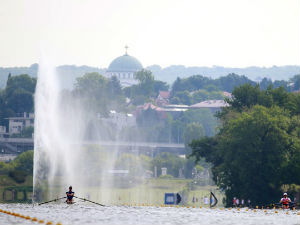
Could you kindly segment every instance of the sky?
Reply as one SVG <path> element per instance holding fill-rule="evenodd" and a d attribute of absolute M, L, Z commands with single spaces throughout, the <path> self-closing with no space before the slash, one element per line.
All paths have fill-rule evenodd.
<path fill-rule="evenodd" d="M 41 55 L 45 53 L 55 59 L 56 64 L 63 65 L 85 65 L 106 68 L 113 59 L 125 53 L 125 45 L 129 45 L 128 54 L 138 58 L 144 67 L 155 64 L 165 67 L 171 65 L 200 66 L 211 66 L 215 65 L 229 67 L 300 65 L 300 0 L 294 0 L 47 0 L 0 0 L 0 67 L 27 66 L 39 62 Z"/>

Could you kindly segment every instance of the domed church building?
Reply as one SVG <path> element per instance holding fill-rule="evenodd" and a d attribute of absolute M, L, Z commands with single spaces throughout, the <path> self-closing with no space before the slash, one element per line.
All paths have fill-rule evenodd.
<path fill-rule="evenodd" d="M 143 69 L 142 65 L 139 60 L 132 56 L 128 55 L 127 51 L 128 47 L 126 45 L 125 47 L 126 50 L 124 55 L 119 57 L 118 57 L 111 62 L 106 72 L 106 76 L 109 78 L 113 77 L 111 76 L 116 76 L 120 81 L 122 87 L 127 87 L 137 83 L 139 82 L 135 79 L 134 74 L 142 69 Z"/>

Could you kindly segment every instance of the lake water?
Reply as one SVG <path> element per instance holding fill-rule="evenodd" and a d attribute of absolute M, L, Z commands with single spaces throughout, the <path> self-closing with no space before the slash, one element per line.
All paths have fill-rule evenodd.
<path fill-rule="evenodd" d="M 0 209 L 21 214 L 26 216 L 35 217 L 39 220 L 43 220 L 45 225 L 50 220 L 53 225 L 59 222 L 64 225 L 71 224 L 86 224 L 90 225 L 115 224 L 138 224 L 145 225 L 160 224 L 164 225 L 171 224 L 204 224 L 202 225 L 210 224 L 231 225 L 244 224 L 248 225 L 267 224 L 300 224 L 300 218 L 299 211 L 283 210 L 277 210 L 278 214 L 273 210 L 267 210 L 267 213 L 262 210 L 253 210 L 244 208 L 239 211 L 236 209 L 224 209 L 220 208 L 214 209 L 203 208 L 169 207 L 156 207 L 144 206 L 138 207 L 116 206 L 104 207 L 82 202 L 71 205 L 61 204 L 53 204 L 51 203 L 40 206 L 29 204 L 0 204 Z M 0 224 L 37 224 L 39 223 L 31 221 L 0 212 Z"/>

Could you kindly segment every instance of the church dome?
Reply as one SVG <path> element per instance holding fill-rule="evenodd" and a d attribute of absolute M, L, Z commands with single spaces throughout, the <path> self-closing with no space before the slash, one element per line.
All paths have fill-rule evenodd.
<path fill-rule="evenodd" d="M 107 72 L 135 72 L 140 70 L 143 68 L 141 63 L 136 58 L 131 56 L 127 54 L 126 53 L 125 55 L 118 57 L 111 62 L 108 68 Z"/>

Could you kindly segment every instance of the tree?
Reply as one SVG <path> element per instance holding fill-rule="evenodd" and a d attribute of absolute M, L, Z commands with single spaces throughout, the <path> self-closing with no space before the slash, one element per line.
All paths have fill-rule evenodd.
<path fill-rule="evenodd" d="M 75 92 L 79 93 L 82 95 L 90 97 L 101 98 L 101 96 L 105 95 L 106 87 L 106 85 L 108 82 L 107 78 L 96 72 L 92 72 L 94 73 L 86 73 L 83 77 L 79 77 L 75 80 L 77 81 L 75 84 Z"/>
<path fill-rule="evenodd" d="M 209 95 L 208 91 L 201 89 L 202 90 L 195 91 L 192 96 L 193 100 L 193 103 L 198 103 L 209 99 Z"/>
<path fill-rule="evenodd" d="M 30 77 L 26 74 L 21 74 L 23 75 L 15 76 L 9 76 L 7 81 L 7 85 L 3 94 L 3 99 L 5 103 L 5 107 L 10 109 L 15 113 L 32 112 L 34 103 L 33 105 L 34 100 L 33 99 L 33 95 L 35 91 L 36 83 L 36 79 Z"/>
<path fill-rule="evenodd" d="M 154 77 L 152 74 L 152 72 L 144 69 L 141 70 L 136 73 L 135 72 L 135 77 L 139 82 L 138 86 L 139 88 L 139 94 L 144 96 L 149 97 L 154 95 Z"/>
<path fill-rule="evenodd" d="M 233 92 L 232 91 L 233 98 L 231 99 L 227 99 L 227 102 L 235 109 L 239 111 L 243 110 L 245 107 L 249 108 L 254 105 L 258 104 L 269 105 L 267 104 L 272 105 L 272 99 L 270 98 L 262 98 L 263 91 L 262 93 L 260 90 L 259 85 L 253 86 L 249 84 L 246 84 L 235 88 Z"/>
<path fill-rule="evenodd" d="M 272 86 L 272 80 L 265 77 L 265 78 L 262 79 L 259 85 L 261 89 L 261 90 L 265 90 L 270 86 Z"/>
<path fill-rule="evenodd" d="M 6 107 L 10 108 L 12 110 L 16 113 L 31 112 L 33 112 L 34 102 L 33 97 L 33 93 L 30 93 L 30 92 L 20 88 L 19 88 L 9 94 L 6 98 Z"/>
<path fill-rule="evenodd" d="M 109 79 L 106 78 L 100 74 L 95 72 L 93 73 L 88 73 L 81 77 L 77 78 L 77 82 L 75 84 L 75 88 L 73 92 L 74 96 L 77 97 L 83 101 L 85 105 L 85 107 L 93 111 L 102 113 L 103 115 L 107 115 L 110 109 L 118 110 L 122 110 L 125 104 L 125 97 L 121 88 L 120 81 L 114 76 Z"/>
<path fill-rule="evenodd" d="M 188 124 L 185 129 L 184 132 L 183 137 L 184 135 L 184 142 L 187 150 L 190 152 L 190 148 L 188 147 L 190 143 L 194 140 L 196 140 L 201 139 L 204 135 L 205 137 L 205 131 L 203 127 L 200 123 L 196 123 L 194 122 L 189 124 Z"/>
<path fill-rule="evenodd" d="M 157 167 L 159 174 L 160 169 L 164 167 L 168 168 L 167 169 L 167 173 L 173 176 L 174 177 L 178 177 L 179 173 L 179 169 L 185 168 L 184 167 L 184 163 L 185 159 L 183 159 L 176 155 L 169 153 L 164 152 L 159 154 L 153 159 L 152 164 L 152 168 Z"/>
<path fill-rule="evenodd" d="M 33 151 L 31 150 L 32 151 L 27 151 L 20 154 L 12 163 L 13 168 L 18 171 L 22 171 L 26 173 L 26 175 L 32 175 L 33 173 Z"/>
<path fill-rule="evenodd" d="M 121 85 L 119 80 L 116 76 L 112 76 L 109 80 L 107 86 L 107 91 L 110 95 L 111 97 L 116 98 L 120 97 L 122 94 L 122 90 Z"/>
<path fill-rule="evenodd" d="M 172 86 L 171 96 L 174 96 L 175 93 L 179 91 L 183 91 L 184 89 L 183 84 L 182 86 L 182 81 L 180 77 L 177 77 L 177 78 L 174 82 Z"/>
<path fill-rule="evenodd" d="M 118 169 L 120 169 L 125 170 L 123 169 L 129 170 L 129 174 L 132 176 L 136 176 L 140 177 L 140 176 L 144 175 L 144 172 L 149 169 L 151 162 L 150 163 L 151 158 L 147 156 L 143 155 L 138 156 L 133 154 L 125 153 L 127 154 L 122 154 L 118 159 L 116 163 L 117 170 Z"/>
<path fill-rule="evenodd" d="M 283 88 L 286 90 L 288 89 L 287 84 L 288 86 L 288 82 L 284 80 L 275 80 L 273 84 L 274 88 L 282 87 Z"/>
<path fill-rule="evenodd" d="M 236 74 L 232 73 L 225 76 L 221 77 L 215 80 L 215 82 L 219 83 L 220 87 L 220 89 L 224 91 L 231 92 L 235 89 L 233 88 L 240 86 L 244 84 L 256 85 L 257 84 L 253 81 L 252 81 L 245 76 L 240 76 Z"/>
<path fill-rule="evenodd" d="M 19 89 L 23 89 L 23 90 L 33 94 L 35 92 L 36 82 L 36 78 L 31 78 L 29 75 L 25 74 L 20 74 L 22 75 L 14 76 L 9 76 L 7 82 L 6 88 L 5 91 L 6 96 L 11 96 L 13 93 L 14 92 Z"/>
<path fill-rule="evenodd" d="M 269 107 L 276 105 L 284 108 L 290 111 L 292 115 L 296 115 L 299 111 L 300 95 L 295 93 L 288 93 L 284 87 L 279 87 L 274 89 L 270 86 L 265 90 L 260 90 L 259 85 L 253 86 L 249 84 L 247 84 L 237 87 L 236 87 L 232 93 L 234 98 L 230 99 L 226 99 L 230 106 L 229 108 L 225 108 L 221 114 L 225 115 L 230 109 L 241 112 L 243 110 L 248 109 L 257 104 L 262 106 Z"/>
<path fill-rule="evenodd" d="M 192 109 L 184 112 L 182 116 L 178 119 L 184 124 L 195 123 L 197 123 L 202 125 L 204 129 L 204 134 L 207 136 L 212 136 L 215 134 L 218 123 L 217 119 L 214 117 L 212 112 L 208 109 Z"/>
<path fill-rule="evenodd" d="M 192 98 L 189 92 L 188 91 L 184 91 L 182 92 L 178 92 L 173 96 L 175 97 L 172 97 L 170 101 L 171 101 L 172 104 L 176 104 L 174 103 L 178 101 L 178 99 L 180 100 L 180 104 L 191 105 L 192 103 Z"/>
<path fill-rule="evenodd" d="M 169 90 L 169 86 L 166 82 L 155 80 L 154 83 L 154 90 L 155 94 L 159 93 L 159 91 L 167 91 Z"/>
<path fill-rule="evenodd" d="M 204 89 L 208 91 L 209 92 L 215 92 L 220 90 L 217 88 L 218 87 L 212 84 L 210 84 L 205 86 L 204 85 Z"/>
<path fill-rule="evenodd" d="M 219 187 L 225 191 L 226 199 L 226 205 L 230 207 L 233 197 L 238 197 L 251 200 L 254 204 L 264 205 L 269 203 L 276 202 L 281 193 L 280 188 L 283 184 L 288 184 L 292 183 L 299 184 L 300 166 L 299 117 L 291 117 L 288 112 L 283 109 L 276 106 L 269 108 L 263 106 L 255 105 L 250 109 L 237 114 L 229 119 L 224 124 L 218 135 L 212 138 L 205 138 L 194 142 L 190 145 L 193 150 L 192 155 L 198 158 L 203 157 L 208 161 L 214 164 L 213 169 L 214 179 Z"/>

